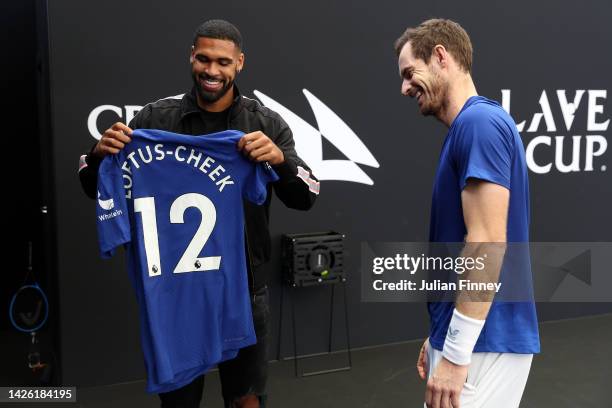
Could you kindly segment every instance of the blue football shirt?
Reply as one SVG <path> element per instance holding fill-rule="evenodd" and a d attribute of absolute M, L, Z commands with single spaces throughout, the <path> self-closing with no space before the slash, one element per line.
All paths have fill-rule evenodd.
<path fill-rule="evenodd" d="M 510 190 L 510 198 L 507 225 L 507 242 L 529 242 L 529 195 L 528 174 L 523 145 L 513 120 L 498 103 L 481 96 L 470 97 L 451 125 L 443 145 L 435 178 L 432 201 L 430 227 L 430 241 L 446 243 L 463 242 L 467 232 L 463 217 L 461 193 L 470 177 L 498 184 Z M 522 282 L 512 282 L 514 286 L 524 286 L 525 301 L 515 302 L 493 302 L 484 327 L 474 349 L 475 352 L 538 353 L 540 348 L 537 319 L 533 296 L 529 258 L 524 256 L 522 273 L 513 276 L 502 269 L 501 279 L 520 279 Z M 435 349 L 442 350 L 454 306 L 451 302 L 430 302 L 428 306 L 431 321 L 430 332 L 430 342 Z M 528 251 L 527 245 L 522 248 Z"/>
<path fill-rule="evenodd" d="M 200 136 L 182 135 L 163 131 L 138 129 L 133 132 L 131 142 L 117 154 L 107 156 L 101 163 L 98 180 L 97 221 L 100 250 L 104 258 L 112 256 L 119 245 L 126 244 L 129 276 L 134 288 L 139 306 L 141 322 L 141 339 L 148 379 L 147 391 L 153 393 L 167 392 L 184 386 L 219 362 L 234 357 L 239 349 L 256 342 L 252 319 L 245 254 L 243 198 L 260 205 L 266 200 L 267 183 L 279 179 L 269 164 L 254 164 L 242 156 L 235 146 L 244 133 L 232 130 Z"/>

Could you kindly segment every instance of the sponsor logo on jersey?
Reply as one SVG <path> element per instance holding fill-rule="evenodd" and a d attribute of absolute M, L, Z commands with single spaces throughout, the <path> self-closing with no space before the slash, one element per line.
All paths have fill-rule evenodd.
<path fill-rule="evenodd" d="M 114 207 L 114 201 L 111 197 L 111 199 L 103 200 L 100 199 L 101 195 L 99 191 L 98 192 L 98 196 L 97 194 L 98 200 L 97 198 L 98 204 L 102 209 L 109 211 L 113 209 Z"/>

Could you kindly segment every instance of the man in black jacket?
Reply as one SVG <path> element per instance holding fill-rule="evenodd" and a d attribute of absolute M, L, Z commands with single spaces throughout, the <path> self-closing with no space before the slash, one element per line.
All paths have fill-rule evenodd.
<path fill-rule="evenodd" d="M 281 178 L 272 185 L 277 196 L 288 207 L 307 211 L 313 204 L 319 191 L 319 183 L 296 153 L 291 130 L 278 114 L 261 105 L 258 101 L 241 96 L 233 80 L 243 68 L 242 38 L 237 28 L 224 20 L 209 20 L 196 29 L 190 59 L 194 85 L 191 92 L 182 96 L 166 98 L 146 105 L 128 125 L 117 123 L 105 131 L 101 139 L 88 154 L 82 157 L 79 174 L 83 189 L 89 197 L 96 198 L 97 172 L 101 161 L 106 155 L 118 153 L 130 140 L 132 129 L 143 128 L 160 129 L 183 134 L 200 135 L 231 129 L 246 132 L 236 147 L 252 160 L 258 162 L 268 162 Z M 265 402 L 265 388 L 267 376 L 267 349 L 269 341 L 269 299 L 263 265 L 270 259 L 269 209 L 271 197 L 269 184 L 267 201 L 260 207 L 245 201 L 246 246 L 253 316 L 257 340 L 256 345 L 242 349 L 236 358 L 218 365 L 226 407 L 263 407 Z M 205 376 L 201 376 L 185 387 L 160 395 L 162 407 L 198 407 L 201 399 Z"/>

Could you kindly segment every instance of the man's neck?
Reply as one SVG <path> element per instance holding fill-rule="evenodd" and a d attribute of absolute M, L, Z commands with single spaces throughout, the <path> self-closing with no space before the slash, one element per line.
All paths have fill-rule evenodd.
<path fill-rule="evenodd" d="M 470 97 L 478 95 L 474 84 L 470 74 L 461 74 L 449 84 L 448 97 L 444 108 L 436 117 L 448 127 L 450 127 L 452 123 Z"/>
<path fill-rule="evenodd" d="M 235 90 L 233 86 L 230 90 L 218 100 L 211 103 L 203 101 L 199 94 L 196 93 L 198 106 L 202 109 L 209 112 L 221 112 L 226 110 L 232 105 L 235 95 Z"/>

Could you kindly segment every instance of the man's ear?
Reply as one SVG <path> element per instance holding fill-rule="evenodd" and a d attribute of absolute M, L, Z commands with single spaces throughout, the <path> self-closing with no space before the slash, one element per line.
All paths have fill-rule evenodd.
<path fill-rule="evenodd" d="M 239 74 L 242 70 L 244 66 L 244 60 L 245 58 L 244 53 L 240 53 L 238 60 L 237 67 L 237 71 Z"/>
<path fill-rule="evenodd" d="M 191 48 L 190 56 L 190 60 L 189 58 L 190 63 L 193 63 L 194 61 L 194 49 L 195 49 L 193 45 Z"/>
<path fill-rule="evenodd" d="M 449 55 L 447 51 L 443 45 L 437 44 L 433 49 L 432 54 L 432 58 L 435 58 L 436 61 L 440 67 L 447 67 L 449 60 L 448 62 Z"/>

